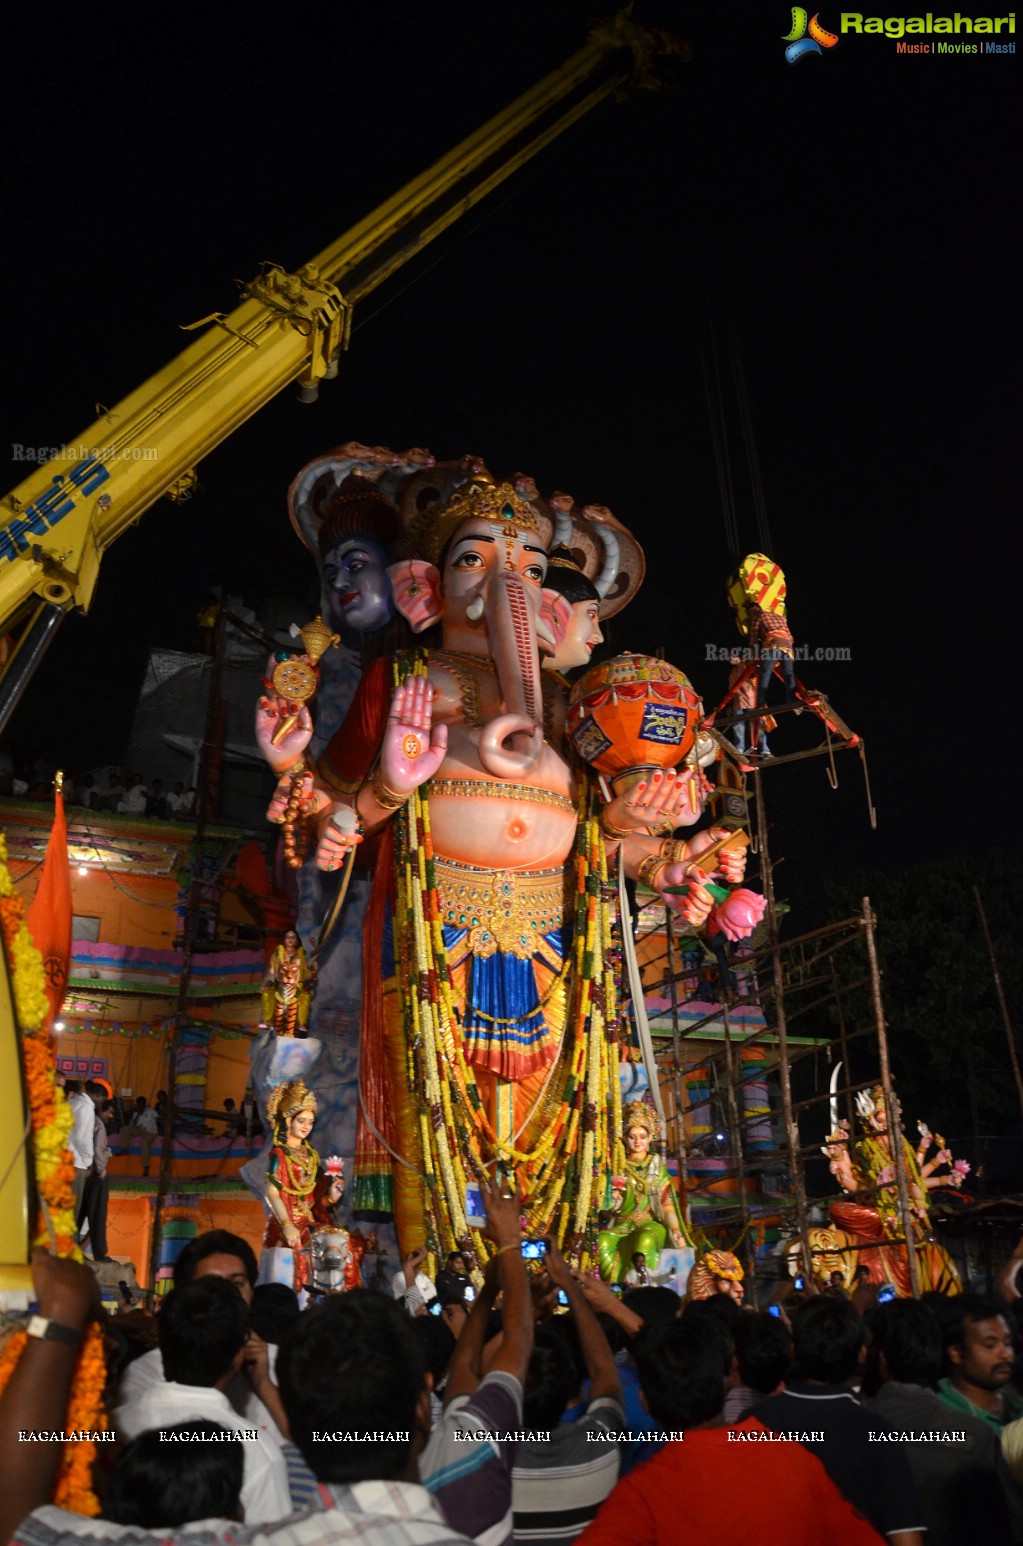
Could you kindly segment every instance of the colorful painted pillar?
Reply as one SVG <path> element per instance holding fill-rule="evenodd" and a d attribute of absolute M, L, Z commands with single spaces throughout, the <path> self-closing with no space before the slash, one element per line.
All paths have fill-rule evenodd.
<path fill-rule="evenodd" d="M 689 1103 L 689 1110 L 686 1123 L 688 1146 L 696 1148 L 696 1152 L 690 1152 L 687 1161 L 690 1187 L 705 1189 L 714 1183 L 719 1184 L 731 1165 L 727 1154 L 718 1152 L 714 1134 L 710 1074 L 705 1066 L 689 1069 L 685 1077 Z"/>
<path fill-rule="evenodd" d="M 201 1112 L 206 1103 L 207 1065 L 212 1032 L 211 1027 L 197 1022 L 191 1022 L 184 1027 L 181 1035 L 173 1073 L 174 1083 L 172 1100 L 176 1111 L 190 1111 Z M 196 1117 L 197 1125 L 202 1118 Z"/>
<path fill-rule="evenodd" d="M 746 1045 L 739 1049 L 739 1062 L 741 1082 L 741 1105 L 745 1152 L 751 1159 L 770 1152 L 773 1147 L 766 1069 L 767 1055 L 764 1046 Z"/>
<path fill-rule="evenodd" d="M 154 1291 L 157 1297 L 164 1297 L 173 1286 L 173 1272 L 176 1261 L 187 1243 L 196 1237 L 198 1229 L 199 1194 L 168 1194 L 162 1212 L 163 1225 Z M 155 1220 L 155 1197 L 151 1204 Z"/>

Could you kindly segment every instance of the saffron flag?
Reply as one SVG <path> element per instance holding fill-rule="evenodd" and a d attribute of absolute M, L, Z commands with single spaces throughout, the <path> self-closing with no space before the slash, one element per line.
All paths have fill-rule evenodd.
<path fill-rule="evenodd" d="M 54 818 L 38 887 L 26 917 L 27 927 L 43 958 L 46 982 L 46 992 L 50 1005 L 49 1025 L 58 1014 L 66 993 L 71 953 L 72 931 L 72 899 L 66 823 L 60 775 L 57 776 Z"/>

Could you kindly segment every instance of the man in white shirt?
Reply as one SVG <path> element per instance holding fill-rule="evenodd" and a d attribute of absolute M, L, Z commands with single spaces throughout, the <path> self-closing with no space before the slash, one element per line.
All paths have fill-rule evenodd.
<path fill-rule="evenodd" d="M 158 1119 L 156 1111 L 149 1106 L 144 1096 L 138 1096 L 130 1119 L 121 1130 L 121 1155 L 126 1157 L 129 1152 L 132 1135 L 140 1135 L 140 1157 L 142 1161 L 142 1176 L 148 1176 L 153 1140 L 158 1130 Z"/>
<path fill-rule="evenodd" d="M 86 1220 L 93 1261 L 109 1263 L 111 1259 L 107 1253 L 107 1218 L 109 1191 L 108 1171 L 109 1151 L 107 1133 L 103 1115 L 109 1101 L 105 1087 L 97 1082 L 88 1081 L 85 1093 L 94 1105 L 94 1152 L 92 1169 L 86 1181 L 76 1221 L 82 1240 L 86 1236 L 81 1233 Z"/>
<path fill-rule="evenodd" d="M 224 1390 L 237 1416 L 266 1431 L 278 1444 L 287 1441 L 287 1425 L 275 1376 L 277 1346 L 264 1341 L 250 1329 L 246 1345 L 244 1365 Z M 180 1288 L 194 1279 L 216 1275 L 232 1284 L 249 1310 L 258 1272 L 256 1257 L 245 1239 L 225 1230 L 206 1231 L 188 1243 L 180 1253 L 174 1267 L 174 1288 Z M 116 1401 L 124 1406 L 164 1383 L 165 1375 L 161 1352 L 158 1347 L 133 1360 L 122 1374 Z"/>
<path fill-rule="evenodd" d="M 427 1255 L 426 1247 L 420 1247 L 405 1255 L 402 1268 L 392 1277 L 392 1291 L 395 1299 L 403 1300 L 408 1314 L 415 1316 L 438 1295 L 433 1281 L 424 1273 L 418 1270 Z"/>
<path fill-rule="evenodd" d="M 185 815 L 191 811 L 192 801 L 192 795 L 185 791 L 183 782 L 179 780 L 174 785 L 173 789 L 166 797 L 166 804 L 171 815 L 175 817 Z"/>
<path fill-rule="evenodd" d="M 72 1113 L 73 1123 L 68 1139 L 74 1165 L 74 1182 L 73 1187 L 76 1218 L 81 1204 L 86 1182 L 92 1171 L 94 1154 L 94 1131 L 96 1112 L 93 1099 L 82 1091 L 77 1081 L 70 1081 L 65 1084 L 65 1094 Z"/>
<path fill-rule="evenodd" d="M 193 1418 L 211 1420 L 238 1432 L 244 1444 L 245 1466 L 241 1499 L 249 1525 L 279 1520 L 292 1511 L 285 1460 L 278 1444 L 258 1427 L 250 1427 L 237 1415 L 223 1391 L 241 1368 L 245 1355 L 248 1320 L 247 1306 L 231 1283 L 209 1274 L 173 1290 L 165 1299 L 159 1318 L 159 1337 L 165 1380 L 114 1411 L 113 1424 L 123 1439 L 130 1439 L 147 1430 L 161 1430 Z"/>
<path fill-rule="evenodd" d="M 117 807 L 118 812 L 123 813 L 141 815 L 145 815 L 148 792 L 141 779 L 141 774 L 137 773 L 132 776 L 127 788 L 118 802 Z"/>

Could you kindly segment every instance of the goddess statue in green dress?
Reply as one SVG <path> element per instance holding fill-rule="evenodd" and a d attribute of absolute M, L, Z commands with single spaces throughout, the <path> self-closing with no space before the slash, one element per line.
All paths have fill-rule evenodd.
<path fill-rule="evenodd" d="M 601 1278 L 607 1282 L 623 1282 L 636 1253 L 643 1253 L 650 1273 L 657 1270 L 660 1253 L 667 1244 L 682 1247 L 694 1244 L 661 1152 L 650 1153 L 652 1142 L 660 1136 L 657 1116 L 645 1102 L 636 1099 L 627 1106 L 624 1118 L 625 1174 L 612 1180 L 612 1204 L 615 1220 L 597 1236 L 597 1257 Z"/>

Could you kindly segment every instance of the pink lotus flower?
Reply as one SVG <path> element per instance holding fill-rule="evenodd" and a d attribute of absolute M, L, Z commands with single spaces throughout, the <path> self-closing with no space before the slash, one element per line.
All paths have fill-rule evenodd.
<path fill-rule="evenodd" d="M 743 888 L 731 891 L 727 898 L 712 909 L 708 920 L 707 933 L 712 936 L 720 931 L 727 939 L 733 942 L 748 937 L 762 919 L 766 908 L 766 901 L 763 896 Z"/>
<path fill-rule="evenodd" d="M 969 1173 L 971 1169 L 970 1163 L 962 1158 L 954 1162 L 952 1166 L 953 1180 L 953 1185 L 958 1187 L 962 1185 L 965 1178 Z"/>
<path fill-rule="evenodd" d="M 327 1158 L 324 1162 L 324 1171 L 328 1176 L 340 1178 L 343 1177 L 344 1169 L 342 1156 L 334 1155 Z"/>

